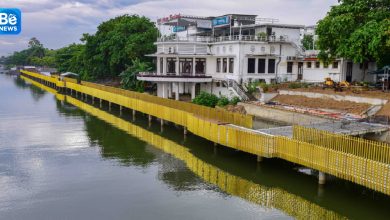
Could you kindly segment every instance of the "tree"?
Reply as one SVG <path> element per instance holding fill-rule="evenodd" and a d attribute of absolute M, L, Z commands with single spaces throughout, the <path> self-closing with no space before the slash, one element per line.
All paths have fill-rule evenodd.
<path fill-rule="evenodd" d="M 84 56 L 86 55 L 84 53 L 85 49 L 85 45 L 79 44 L 70 44 L 70 45 L 59 49 L 56 51 L 55 60 L 56 65 L 59 72 L 72 72 L 80 74 L 81 76 L 84 80 L 88 80 L 88 74 L 86 74 L 84 70 L 85 68 Z"/>
<path fill-rule="evenodd" d="M 304 50 L 315 50 L 316 48 L 316 46 L 314 40 L 314 36 L 312 35 L 304 35 L 304 36 L 301 42 L 303 47 L 306 49 Z"/>
<path fill-rule="evenodd" d="M 34 37 L 30 39 L 28 43 L 28 49 L 30 53 L 29 53 L 31 57 L 35 56 L 41 58 L 43 58 L 45 54 L 45 50 L 43 46 L 40 42 L 36 37 Z"/>
<path fill-rule="evenodd" d="M 319 55 L 321 59 L 326 61 L 339 57 L 347 58 L 352 60 L 356 63 L 362 63 L 364 68 L 364 72 L 366 72 L 369 61 L 376 61 L 380 67 L 390 63 L 390 0 L 339 0 L 340 4 L 332 7 L 325 18 L 319 21 L 316 31 L 319 37 L 317 44 L 321 51 Z"/>
<path fill-rule="evenodd" d="M 115 77 L 125 70 L 128 66 L 132 65 L 131 61 L 137 59 L 141 61 L 146 61 L 150 60 L 144 54 L 154 53 L 155 49 L 154 41 L 157 37 L 158 31 L 154 24 L 147 18 L 136 15 L 123 15 L 99 24 L 97 32 L 93 35 L 85 34 L 82 39 L 85 43 L 85 69 L 89 74 L 95 78 Z"/>
<path fill-rule="evenodd" d="M 124 71 L 120 74 L 122 87 L 126 89 L 129 89 L 134 91 L 143 92 L 144 90 L 144 82 L 142 81 L 138 81 L 137 78 L 137 74 L 141 72 L 146 72 L 152 70 L 152 68 L 150 64 L 146 62 L 140 61 L 137 57 L 136 59 L 132 61 L 132 65 L 130 66 Z"/>

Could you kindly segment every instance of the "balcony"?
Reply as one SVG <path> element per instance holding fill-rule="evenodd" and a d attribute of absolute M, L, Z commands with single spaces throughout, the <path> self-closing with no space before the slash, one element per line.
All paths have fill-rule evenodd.
<path fill-rule="evenodd" d="M 166 74 L 164 75 L 159 73 L 153 72 L 142 72 L 137 75 L 137 79 L 141 81 L 160 82 L 194 82 L 196 83 L 209 82 L 213 81 L 211 76 L 207 76 L 204 74 L 189 74 L 185 73 L 173 74 Z"/>
<path fill-rule="evenodd" d="M 262 37 L 254 35 L 233 35 L 229 36 L 222 36 L 218 37 L 204 36 L 194 36 L 180 37 L 174 36 L 162 37 L 158 39 L 157 38 L 157 43 L 168 42 L 172 43 L 175 42 L 189 42 L 210 43 L 220 42 L 237 41 L 248 41 L 269 42 L 290 42 L 288 38 L 288 36 L 270 36 Z"/>

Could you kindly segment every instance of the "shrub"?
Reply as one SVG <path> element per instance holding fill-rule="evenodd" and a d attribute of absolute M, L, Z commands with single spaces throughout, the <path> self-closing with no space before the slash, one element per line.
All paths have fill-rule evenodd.
<path fill-rule="evenodd" d="M 237 103 L 241 101 L 239 97 L 234 97 L 230 100 L 230 104 L 233 105 L 237 105 Z"/>
<path fill-rule="evenodd" d="M 219 100 L 219 99 L 216 95 L 205 92 L 202 92 L 191 101 L 194 103 L 200 105 L 211 107 L 215 107 L 217 104 Z"/>
<path fill-rule="evenodd" d="M 217 103 L 217 106 L 223 107 L 229 104 L 230 103 L 228 98 L 224 96 L 223 96 L 221 97 L 220 97 Z"/>
<path fill-rule="evenodd" d="M 290 83 L 288 86 L 288 88 L 292 89 L 296 89 L 301 88 L 302 85 L 300 83 L 292 82 L 294 83 Z"/>
<path fill-rule="evenodd" d="M 258 85 L 262 88 L 262 89 L 264 93 L 268 92 L 269 90 L 269 85 L 263 82 Z"/>

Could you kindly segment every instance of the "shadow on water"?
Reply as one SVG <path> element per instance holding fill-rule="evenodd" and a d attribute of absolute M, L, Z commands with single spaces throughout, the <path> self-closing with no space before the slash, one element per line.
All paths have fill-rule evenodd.
<path fill-rule="evenodd" d="M 136 121 L 132 121 L 130 110 L 125 110 L 121 117 L 116 107 L 108 114 L 106 105 L 102 110 L 90 103 L 86 104 L 74 98 L 67 96 L 68 103 L 61 101 L 57 101 L 57 108 L 60 114 L 67 117 L 83 117 L 85 124 L 85 129 L 92 145 L 100 147 L 102 158 L 118 160 L 121 165 L 146 167 L 150 164 L 155 162 L 159 164 L 158 178 L 175 190 L 179 191 L 190 190 L 197 186 L 203 180 L 211 186 L 218 187 L 217 191 L 221 191 L 244 199 L 263 206 L 276 208 L 296 218 L 336 218 L 369 219 L 387 219 L 390 215 L 390 198 L 354 184 L 338 179 L 332 179 L 323 187 L 319 187 L 315 176 L 298 172 L 299 167 L 288 162 L 276 159 L 266 159 L 258 164 L 254 156 L 220 146 L 215 149 L 211 142 L 190 134 L 184 139 L 182 128 L 172 125 L 164 125 L 163 131 L 161 131 L 160 123 L 155 120 L 149 128 L 147 117 L 137 112 Z"/>

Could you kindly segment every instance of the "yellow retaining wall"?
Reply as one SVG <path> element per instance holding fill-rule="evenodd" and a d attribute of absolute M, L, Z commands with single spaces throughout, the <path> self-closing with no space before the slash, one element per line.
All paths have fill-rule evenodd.
<path fill-rule="evenodd" d="M 384 155 L 387 151 L 380 151 L 384 146 L 377 146 L 373 143 L 369 142 L 363 146 L 351 146 L 364 139 L 358 139 L 351 141 L 347 138 L 329 134 L 325 135 L 316 131 L 305 130 L 298 127 L 294 128 L 294 137 L 305 140 L 305 142 L 284 137 L 267 135 L 224 124 L 218 123 L 219 119 L 225 122 L 233 121 L 251 126 L 250 117 L 234 115 L 222 112 L 222 116 L 218 116 L 220 112 L 201 107 L 197 108 L 180 102 L 132 92 L 85 82 L 80 85 L 71 80 L 65 80 L 66 87 L 132 109 L 187 127 L 190 132 L 219 144 L 253 154 L 266 157 L 277 157 L 342 178 L 381 192 L 390 195 L 390 165 L 386 159 L 390 154 Z M 27 75 L 34 77 L 35 73 L 23 71 Z M 367 154 L 365 150 L 358 151 L 364 147 L 370 149 Z M 313 137 L 317 137 L 314 144 L 306 142 L 314 141 Z"/>
<path fill-rule="evenodd" d="M 108 123 L 148 143 L 165 152 L 170 154 L 184 162 L 190 170 L 207 182 L 216 185 L 222 190 L 232 195 L 237 196 L 253 203 L 269 208 L 275 208 L 283 211 L 289 215 L 297 219 L 346 219 L 332 211 L 326 209 L 316 204 L 296 195 L 290 193 L 279 188 L 273 188 L 260 185 L 252 182 L 219 169 L 212 165 L 207 163 L 196 157 L 185 147 L 147 130 L 85 103 L 71 97 L 67 96 L 67 101 L 70 103 Z"/>
<path fill-rule="evenodd" d="M 390 145 L 385 143 L 354 137 L 340 134 L 336 134 L 331 132 L 320 130 L 299 126 L 294 126 L 293 131 L 293 138 L 301 141 L 314 144 L 338 151 L 354 155 L 384 163 L 390 164 Z"/>

